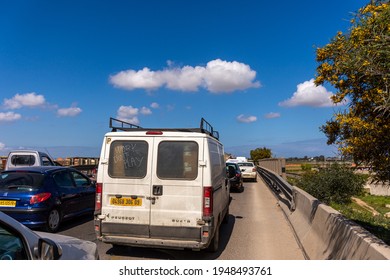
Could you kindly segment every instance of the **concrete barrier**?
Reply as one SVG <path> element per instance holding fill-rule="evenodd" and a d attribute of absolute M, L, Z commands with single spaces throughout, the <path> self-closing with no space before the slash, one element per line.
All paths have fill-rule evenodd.
<path fill-rule="evenodd" d="M 383 196 L 390 196 L 390 183 L 385 183 L 387 184 L 381 183 L 370 183 L 366 184 L 365 188 L 369 190 L 370 194 L 374 195 Z"/>
<path fill-rule="evenodd" d="M 294 187 L 295 211 L 291 211 L 286 205 L 279 203 L 291 224 L 302 247 L 308 259 L 319 260 L 344 260 L 390 260 L 390 247 L 370 233 L 352 221 L 347 219 L 340 213 L 327 205 L 321 204 L 318 200 L 299 188 Z"/>

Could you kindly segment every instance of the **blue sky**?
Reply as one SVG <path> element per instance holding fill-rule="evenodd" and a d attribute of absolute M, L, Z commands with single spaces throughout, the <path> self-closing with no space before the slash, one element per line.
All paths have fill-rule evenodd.
<path fill-rule="evenodd" d="M 11 148 L 38 148 L 48 151 L 53 157 L 66 156 L 98 156 L 103 137 L 108 130 L 109 116 L 124 119 L 144 127 L 197 127 L 202 116 L 219 131 L 226 152 L 238 155 L 249 155 L 249 151 L 258 147 L 269 147 L 276 157 L 335 155 L 337 149 L 326 145 L 326 138 L 319 128 L 337 111 L 344 108 L 332 106 L 329 98 L 334 90 L 327 86 L 315 87 L 313 81 L 316 72 L 315 49 L 325 45 L 339 31 L 348 31 L 352 14 L 369 1 L 354 0 L 291 1 L 233 0 L 213 1 L 207 0 L 181 1 L 177 0 L 53 1 L 0 1 L 0 155 L 6 155 Z"/>

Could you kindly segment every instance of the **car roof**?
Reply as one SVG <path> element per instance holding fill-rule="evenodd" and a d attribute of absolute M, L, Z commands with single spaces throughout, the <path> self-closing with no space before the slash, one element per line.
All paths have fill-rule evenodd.
<path fill-rule="evenodd" d="M 10 154 L 14 154 L 27 153 L 31 153 L 43 155 L 47 155 L 47 153 L 41 151 L 33 150 L 13 150 L 8 153 Z"/>
<path fill-rule="evenodd" d="M 30 167 L 20 167 L 8 170 L 3 172 L 4 173 L 23 172 L 28 172 L 43 173 L 51 173 L 57 171 L 70 169 L 69 167 L 59 166 L 32 166 Z"/>

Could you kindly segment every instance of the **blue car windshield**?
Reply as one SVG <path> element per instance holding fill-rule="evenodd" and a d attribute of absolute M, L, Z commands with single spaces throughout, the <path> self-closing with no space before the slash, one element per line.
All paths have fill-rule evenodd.
<path fill-rule="evenodd" d="M 44 176 L 43 174 L 27 172 L 12 172 L 8 173 L 2 173 L 0 176 L 0 189 L 36 189 L 42 186 L 44 180 Z"/>

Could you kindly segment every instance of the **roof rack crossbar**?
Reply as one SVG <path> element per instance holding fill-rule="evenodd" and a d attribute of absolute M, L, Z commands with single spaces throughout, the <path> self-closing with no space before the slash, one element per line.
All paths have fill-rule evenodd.
<path fill-rule="evenodd" d="M 111 117 L 109 126 L 112 130 L 112 132 L 115 132 L 119 130 L 124 131 L 134 131 L 155 130 L 172 131 L 195 132 L 199 132 L 207 134 L 216 139 L 219 140 L 219 132 L 214 130 L 210 123 L 209 123 L 203 118 L 201 118 L 200 127 L 198 128 L 153 128 L 155 129 L 149 128 L 143 128 L 137 125 L 132 124 L 121 120 L 116 119 Z"/>
<path fill-rule="evenodd" d="M 120 120 L 116 119 L 111 117 L 109 126 L 112 130 L 112 132 L 116 132 L 118 130 L 123 130 L 135 128 L 141 128 L 140 126 L 136 125 Z M 114 125 L 117 123 L 121 124 L 119 125 L 121 126 Z"/>

